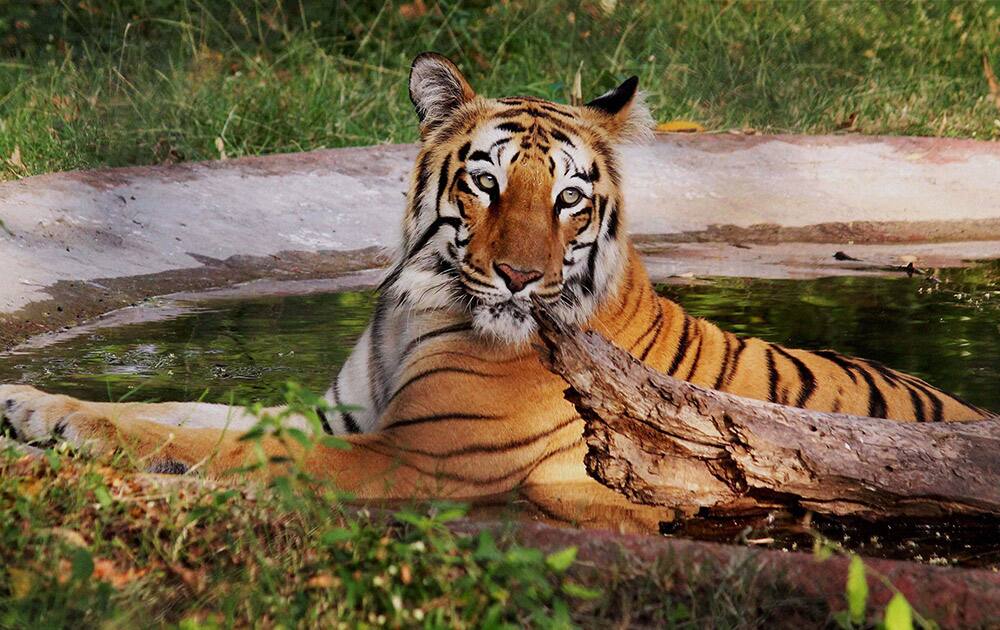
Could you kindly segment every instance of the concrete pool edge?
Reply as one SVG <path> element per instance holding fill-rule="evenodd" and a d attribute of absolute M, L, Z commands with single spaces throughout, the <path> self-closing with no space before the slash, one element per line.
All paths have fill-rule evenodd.
<path fill-rule="evenodd" d="M 0 354 L 34 338 L 90 324 L 103 317 L 156 298 L 209 299 L 223 290 L 234 290 L 233 296 L 268 295 L 288 290 L 284 285 L 312 281 L 320 283 L 309 292 L 336 291 L 339 281 L 364 272 L 356 288 L 374 288 L 388 258 L 378 247 L 346 252 L 281 252 L 269 257 L 240 256 L 225 260 L 205 260 L 200 267 L 181 268 L 154 274 L 105 278 L 83 281 L 61 281 L 44 289 L 47 298 L 34 301 L 10 313 L 0 312 Z M 861 244 L 837 243 L 773 243 L 758 245 L 723 242 L 694 242 L 660 241 L 647 238 L 637 244 L 652 279 L 657 282 L 712 276 L 800 279 L 852 275 L 891 275 L 903 272 L 906 262 L 912 259 L 927 268 L 964 266 L 976 261 L 1000 257 L 1000 240 L 949 243 Z M 834 255 L 845 250 L 851 254 L 849 260 L 837 260 Z"/>
<path fill-rule="evenodd" d="M 10 232 L 0 230 L 0 347 L 7 348 L 33 334 L 58 329 L 152 296 L 182 290 L 199 290 L 262 278 L 314 278 L 382 265 L 386 258 L 380 252 L 395 245 L 415 145 L 386 145 L 236 159 L 228 161 L 55 173 L 0 184 L 0 215 Z M 1000 188 L 992 182 L 1000 171 L 1000 143 L 928 138 L 841 136 L 751 136 L 707 135 L 658 137 L 651 145 L 623 147 L 628 226 L 641 250 L 655 262 L 654 274 L 807 277 L 871 272 L 913 258 L 926 266 L 961 264 L 964 260 L 1000 257 Z M 860 266 L 830 258 L 839 250 L 866 263 Z"/>
<path fill-rule="evenodd" d="M 262 278 L 200 290 L 186 290 L 147 297 L 136 303 L 95 315 L 74 325 L 33 335 L 7 349 L 0 348 L 0 359 L 11 354 L 35 350 L 105 329 L 140 323 L 148 323 L 174 319 L 206 307 L 217 301 L 263 298 L 279 298 L 330 293 L 334 292 L 370 290 L 376 286 L 382 274 L 383 269 L 363 269 L 358 271 L 349 271 L 336 275 L 322 275 L 315 278 L 280 279 Z"/>
<path fill-rule="evenodd" d="M 12 312 L 0 312 L 0 352 L 36 336 L 83 324 L 96 318 L 136 304 L 144 300 L 180 292 L 197 292 L 232 286 L 256 280 L 335 278 L 384 265 L 385 257 L 377 247 L 343 252 L 282 252 L 268 257 L 240 256 L 224 260 L 205 260 L 200 267 L 189 267 L 145 275 L 102 278 L 92 280 L 60 281 L 44 289 L 46 297 L 30 302 L 25 306 Z"/>

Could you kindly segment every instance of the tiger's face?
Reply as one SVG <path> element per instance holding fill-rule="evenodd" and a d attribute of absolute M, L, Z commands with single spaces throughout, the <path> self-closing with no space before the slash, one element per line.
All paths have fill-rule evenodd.
<path fill-rule="evenodd" d="M 616 287 L 627 258 L 627 244 L 623 236 L 622 197 L 613 144 L 626 137 L 648 133 L 648 112 L 637 102 L 635 77 L 585 106 L 573 107 L 531 98 L 486 99 L 475 95 L 454 64 L 440 56 L 427 52 L 416 59 L 411 72 L 410 95 L 421 118 L 422 146 L 417 162 L 404 229 L 403 255 L 390 278 L 392 287 L 411 307 L 463 309 L 470 314 L 475 330 L 504 342 L 523 343 L 535 333 L 530 311 L 532 295 L 550 304 L 557 316 L 567 322 L 585 322 Z"/>

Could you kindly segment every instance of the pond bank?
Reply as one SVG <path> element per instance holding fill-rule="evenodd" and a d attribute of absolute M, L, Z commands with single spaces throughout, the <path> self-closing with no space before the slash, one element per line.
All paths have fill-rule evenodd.
<path fill-rule="evenodd" d="M 63 328 L 155 295 L 233 285 L 250 280 L 323 278 L 385 265 L 384 249 L 395 245 L 415 146 L 393 145 L 319 151 L 217 162 L 51 174 L 0 184 L 0 214 L 10 232 L 0 232 L 0 348 L 8 348 L 32 335 Z M 842 136 L 696 136 L 659 136 L 653 144 L 623 149 L 629 227 L 658 280 L 670 275 L 733 275 L 763 277 L 808 277 L 877 272 L 914 260 L 918 266 L 955 266 L 966 260 L 1000 257 L 1000 189 L 994 183 L 1000 168 L 1000 144 L 948 139 Z M 834 259 L 838 251 L 861 261 Z"/>

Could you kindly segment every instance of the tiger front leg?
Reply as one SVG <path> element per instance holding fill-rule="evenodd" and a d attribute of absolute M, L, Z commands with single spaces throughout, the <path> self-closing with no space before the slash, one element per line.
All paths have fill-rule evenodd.
<path fill-rule="evenodd" d="M 30 386 L 18 385 L 0 385 L 0 426 L 9 437 L 19 442 L 44 448 L 65 442 L 85 453 L 98 456 L 118 451 L 130 456 L 139 468 L 159 472 L 184 472 L 192 465 L 209 454 L 212 446 L 217 446 L 219 441 L 209 444 L 209 439 L 198 440 L 194 430 L 153 422 L 139 417 L 140 405 L 130 404 L 93 403 L 62 395 L 49 394 Z"/>
<path fill-rule="evenodd" d="M 360 500 L 387 500 L 437 498 L 474 501 L 479 496 L 496 494 L 511 488 L 470 486 L 460 480 L 469 475 L 470 462 L 435 462 L 412 461 L 411 444 L 399 442 L 391 431 L 341 436 L 348 449 L 317 443 L 307 448 L 295 441 L 266 435 L 257 440 L 241 440 L 248 418 L 237 418 L 224 429 L 221 417 L 227 407 L 192 403 L 94 403 L 40 391 L 32 387 L 0 385 L 0 424 L 19 442 L 47 447 L 63 441 L 98 454 L 125 453 L 138 470 L 183 473 L 193 468 L 213 479 L 237 474 L 243 478 L 267 478 L 288 473 L 289 461 L 297 462 L 314 478 L 331 480 L 338 489 L 351 493 Z M 179 427 L 176 420 L 183 416 L 192 421 Z"/>
<path fill-rule="evenodd" d="M 308 458 L 309 471 L 322 477 L 337 471 L 354 486 L 360 487 L 372 483 L 373 460 L 366 450 L 348 451 L 316 445 L 307 455 L 297 443 L 265 436 L 257 442 L 239 439 L 258 419 L 234 407 L 201 403 L 102 403 L 83 401 L 68 396 L 49 394 L 33 387 L 20 385 L 0 385 L 0 426 L 9 437 L 21 443 L 45 448 L 66 442 L 87 454 L 98 456 L 120 453 L 137 469 L 150 472 L 181 474 L 195 468 L 200 474 L 218 478 L 240 471 L 250 476 L 266 477 L 285 473 L 284 460 Z M 269 464 L 250 473 L 246 467 L 261 463 L 261 453 Z M 345 436 L 364 444 L 369 436 Z M 304 419 L 291 417 L 292 423 L 304 428 Z M 263 413 L 279 414 L 282 408 L 268 408 Z"/>
<path fill-rule="evenodd" d="M 14 385 L 0 385 L 0 425 L 10 437 L 19 442 L 39 446 L 65 441 L 76 447 L 101 449 L 101 441 L 93 439 L 99 437 L 101 422 L 86 410 L 86 403 L 66 396 L 48 394 L 30 386 Z"/>

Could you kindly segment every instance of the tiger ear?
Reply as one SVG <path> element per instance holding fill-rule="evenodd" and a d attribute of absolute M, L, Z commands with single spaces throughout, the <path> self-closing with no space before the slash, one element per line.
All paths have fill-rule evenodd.
<path fill-rule="evenodd" d="M 412 63 L 409 80 L 409 95 L 420 120 L 422 133 L 426 133 L 440 124 L 462 105 L 470 101 L 475 97 L 475 93 L 458 68 L 451 60 L 439 54 L 431 52 L 425 52 L 418 55 Z"/>
<path fill-rule="evenodd" d="M 644 99 L 644 93 L 637 91 L 638 77 L 633 75 L 618 86 L 586 104 L 585 107 L 595 115 L 599 123 L 616 141 L 643 141 L 651 138 L 653 120 Z"/>

